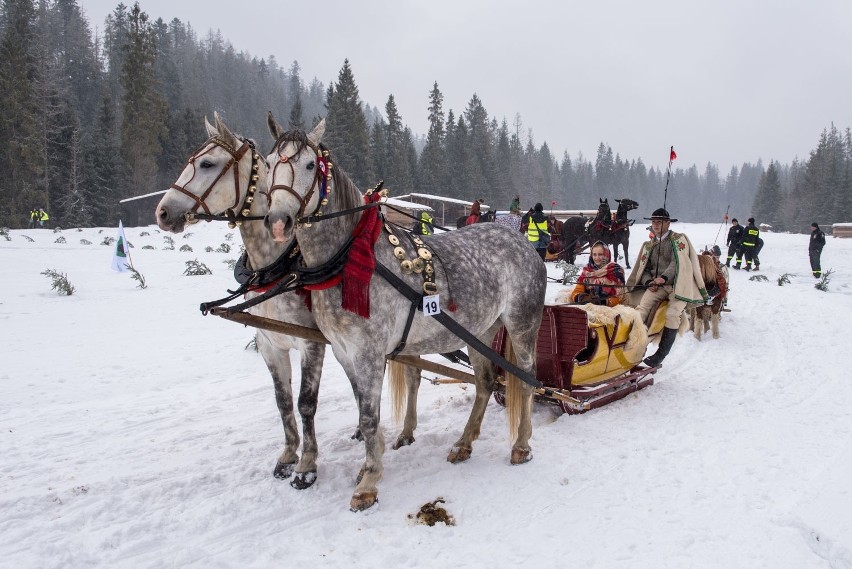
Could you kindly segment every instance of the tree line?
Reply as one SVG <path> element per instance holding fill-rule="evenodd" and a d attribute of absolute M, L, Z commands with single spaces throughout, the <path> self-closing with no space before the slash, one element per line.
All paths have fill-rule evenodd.
<path fill-rule="evenodd" d="M 94 36 L 77 0 L 2 0 L 0 7 L 0 193 L 0 226 L 23 227 L 32 208 L 44 207 L 61 226 L 96 226 L 117 224 L 120 200 L 168 188 L 202 139 L 203 117 L 217 110 L 232 128 L 263 143 L 269 139 L 264 122 L 267 109 L 292 128 L 309 129 L 324 117 L 328 125 L 324 139 L 337 163 L 363 189 L 383 180 L 396 196 L 415 191 L 474 201 L 480 197 L 497 209 L 506 209 L 516 193 L 525 209 L 537 202 L 559 209 L 595 209 L 600 197 L 635 199 L 645 214 L 662 205 L 664 187 L 668 187 L 667 208 L 684 222 L 721 221 L 726 210 L 740 218 L 751 216 L 780 230 L 803 231 L 812 220 L 827 223 L 852 219 L 852 135 L 833 126 L 824 130 L 808 159 L 790 164 L 747 162 L 723 175 L 714 164 L 667 170 L 646 167 L 641 158 L 625 159 L 602 141 L 594 159 L 553 153 L 547 143 L 536 144 L 532 128 L 525 127 L 518 113 L 509 121 L 490 116 L 477 93 L 460 112 L 445 108 L 437 81 L 424 96 L 429 131 L 415 135 L 401 117 L 391 93 L 381 111 L 361 100 L 351 63 L 345 60 L 336 80 L 327 87 L 317 79 L 305 83 L 298 61 L 282 68 L 273 55 L 262 59 L 237 49 L 217 32 L 202 36 L 179 20 L 150 19 L 137 2 L 131 8 L 120 3 L 106 19 L 101 36 Z"/>

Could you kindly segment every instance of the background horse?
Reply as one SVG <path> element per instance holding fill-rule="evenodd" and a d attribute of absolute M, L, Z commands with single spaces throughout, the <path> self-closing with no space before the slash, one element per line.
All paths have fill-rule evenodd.
<path fill-rule="evenodd" d="M 478 219 L 475 223 L 490 222 L 494 222 L 496 219 L 496 211 L 492 210 L 480 214 Z M 469 216 L 463 216 L 458 219 L 456 225 L 456 229 L 459 229 L 467 225 L 467 220 Z"/>
<path fill-rule="evenodd" d="M 562 256 L 564 260 L 573 264 L 578 253 L 589 244 L 600 241 L 613 247 L 613 260 L 617 262 L 619 244 L 622 249 L 626 268 L 631 268 L 628 254 L 630 227 L 634 221 L 627 219 L 627 213 L 637 208 L 639 204 L 633 200 L 625 198 L 615 200 L 619 205 L 614 219 L 607 199 L 599 199 L 599 206 L 597 214 L 591 221 L 587 218 L 582 216 L 576 216 L 569 218 L 564 222 L 561 234 L 562 241 L 565 245 Z M 574 243 L 574 247 L 570 247 L 570 243 Z"/>
<path fill-rule="evenodd" d="M 614 200 L 619 204 L 615 216 L 613 216 L 607 198 L 600 201 L 598 212 L 589 229 L 589 242 L 593 243 L 599 240 L 608 245 L 612 246 L 613 252 L 613 261 L 618 262 L 618 247 L 622 246 L 626 268 L 631 268 L 628 253 L 630 226 L 633 222 L 627 218 L 627 213 L 638 207 L 638 203 L 633 200 L 626 198 Z"/>
<path fill-rule="evenodd" d="M 266 165 L 249 141 L 233 134 L 216 115 L 214 127 L 204 119 L 209 138 L 189 160 L 186 167 L 155 209 L 158 226 L 163 230 L 178 233 L 183 232 L 189 213 L 196 214 L 201 207 L 205 213 L 223 214 L 228 210 L 239 212 L 248 207 L 250 216 L 265 216 L 268 204 L 266 198 L 247 200 L 252 175 L 256 167 L 256 188 L 261 195 L 266 192 Z M 296 473 L 290 485 L 298 489 L 308 488 L 316 480 L 316 461 L 318 450 L 314 425 L 320 379 L 326 345 L 263 330 L 256 333 L 257 347 L 272 376 L 277 404 L 285 432 L 285 443 L 274 470 L 274 477 L 285 479 Z M 272 265 L 289 246 L 289 242 L 275 243 L 270 240 L 262 222 L 245 221 L 239 227 L 250 268 L 259 269 Z M 292 293 L 284 293 L 248 309 L 253 314 L 313 328 L 316 324 L 302 297 Z M 304 440 L 301 459 L 298 454 L 300 440 L 294 413 L 290 349 L 298 349 L 301 357 L 301 385 L 298 402 Z"/>
<path fill-rule="evenodd" d="M 382 477 L 384 440 L 379 427 L 382 381 L 386 355 L 400 349 L 401 354 L 447 353 L 463 347 L 465 343 L 415 306 L 387 278 L 399 279 L 414 290 L 413 295 L 438 293 L 434 304 L 482 342 L 489 345 L 502 324 L 512 341 L 518 368 L 529 374 L 535 371 L 535 341 L 540 323 L 546 284 L 546 268 L 522 235 L 496 223 L 478 223 L 463 231 L 453 231 L 431 236 L 419 236 L 419 245 L 409 233 L 396 232 L 370 209 L 332 217 L 332 213 L 346 212 L 365 205 L 365 199 L 343 171 L 329 167 L 330 150 L 319 145 L 326 123 L 322 120 L 309 135 L 301 131 L 284 132 L 270 114 L 268 127 L 277 141 L 266 162 L 273 165 L 269 175 L 269 211 L 266 223 L 274 240 L 289 240 L 295 232 L 308 271 L 322 269 L 334 277 L 312 288 L 312 308 L 318 327 L 331 342 L 333 353 L 350 379 L 359 409 L 359 426 L 364 438 L 366 459 L 349 507 L 353 510 L 367 509 L 377 501 L 377 482 Z M 472 348 L 468 351 L 475 373 L 476 394 L 468 423 L 447 457 L 450 462 L 468 460 L 496 381 L 496 366 Z M 532 388 L 510 375 L 507 379 L 507 415 L 513 435 L 511 462 L 518 465 L 532 458 L 530 447 Z M 423 272 L 402 272 L 417 261 L 424 262 Z M 336 261 L 343 256 L 355 260 L 341 268 Z M 479 259 L 499 258 L 501 262 L 482 265 Z M 375 203 L 378 196 L 368 193 L 366 201 Z M 374 265 L 385 275 L 372 275 Z M 321 222 L 315 221 L 319 212 L 324 214 Z"/>
<path fill-rule="evenodd" d="M 712 298 L 708 304 L 689 306 L 690 325 L 696 338 L 700 341 L 703 333 L 712 330 L 713 339 L 719 339 L 719 328 L 720 316 L 727 293 L 727 280 L 717 258 L 709 251 L 704 251 L 698 257 L 701 273 L 705 284 L 705 288 Z"/>

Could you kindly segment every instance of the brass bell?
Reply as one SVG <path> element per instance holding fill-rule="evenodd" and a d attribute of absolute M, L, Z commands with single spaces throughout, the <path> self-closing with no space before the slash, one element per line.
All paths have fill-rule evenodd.
<path fill-rule="evenodd" d="M 402 260 L 406 258 L 406 253 L 405 251 L 402 247 L 399 246 L 395 247 L 393 252 L 395 257 L 400 260 Z"/>
<path fill-rule="evenodd" d="M 253 203 L 254 198 L 252 195 L 248 195 L 246 199 L 246 203 L 249 204 Z"/>
<path fill-rule="evenodd" d="M 387 237 L 389 241 L 392 245 L 397 246 L 401 243 L 400 242 L 397 236 L 392 234 Z"/>
<path fill-rule="evenodd" d="M 328 200 L 327 198 L 323 198 L 321 201 L 321 205 L 324 206 L 328 204 Z"/>
<path fill-rule="evenodd" d="M 329 156 L 329 151 L 327 150 L 323 150 L 322 152 L 322 156 L 326 157 Z"/>
<path fill-rule="evenodd" d="M 259 166 L 256 162 L 252 167 L 253 170 L 256 171 L 259 169 Z"/>
<path fill-rule="evenodd" d="M 412 265 L 411 261 L 407 260 L 403 260 L 400 264 L 401 269 L 404 274 L 410 274 L 412 271 Z"/>
<path fill-rule="evenodd" d="M 241 213 L 244 216 L 248 216 L 250 213 L 250 209 L 246 208 L 247 209 L 243 209 Z"/>
<path fill-rule="evenodd" d="M 253 181 L 257 181 L 259 177 L 257 174 L 253 174 L 251 177 L 252 182 Z"/>
<path fill-rule="evenodd" d="M 227 223 L 227 225 L 230 229 L 234 229 L 236 227 L 236 223 L 232 221 L 231 221 Z"/>

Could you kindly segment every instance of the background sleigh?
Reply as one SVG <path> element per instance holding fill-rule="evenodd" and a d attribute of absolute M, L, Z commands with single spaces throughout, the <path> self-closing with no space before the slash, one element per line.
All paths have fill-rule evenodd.
<path fill-rule="evenodd" d="M 633 392 L 653 384 L 653 375 L 660 367 L 648 367 L 641 363 L 647 344 L 660 334 L 664 324 L 667 300 L 657 307 L 647 332 L 638 317 L 638 313 L 625 307 L 613 308 L 591 305 L 550 305 L 544 307 L 537 343 L 537 378 L 545 387 L 536 391 L 537 401 L 558 405 L 565 413 L 578 414 L 622 398 Z M 509 348 L 505 331 L 502 327 L 493 341 L 493 348 L 504 355 Z M 504 393 L 500 391 L 494 393 L 497 401 L 503 405 Z"/>

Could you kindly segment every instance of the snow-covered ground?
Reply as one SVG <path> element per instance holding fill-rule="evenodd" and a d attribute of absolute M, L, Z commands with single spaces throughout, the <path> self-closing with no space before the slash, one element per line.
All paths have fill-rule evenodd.
<path fill-rule="evenodd" d="M 12 230 L 10 242 L 0 237 L 0 477 L 0 568 L 296 567 L 551 567 L 852 568 L 852 384 L 849 378 L 849 329 L 852 312 L 852 240 L 828 239 L 822 266 L 835 269 L 827 292 L 816 291 L 807 260 L 807 235 L 766 234 L 761 269 L 769 282 L 750 281 L 753 274 L 732 271 L 731 312 L 724 315 L 720 339 L 680 337 L 653 386 L 585 415 L 569 416 L 537 404 L 534 415 L 533 462 L 511 467 L 504 410 L 492 400 L 471 460 L 454 466 L 445 460 L 469 413 L 473 387 L 423 384 L 416 444 L 386 452 L 378 505 L 361 514 L 347 508 L 364 447 L 350 439 L 357 417 L 349 383 L 328 350 L 317 421 L 320 448 L 319 481 L 303 492 L 271 476 L 284 437 L 269 377 L 260 355 L 245 348 L 254 331 L 198 312 L 198 303 L 219 298 L 235 285 L 224 261 L 238 255 L 203 251 L 227 242 L 225 225 L 200 224 L 175 237 L 175 250 L 164 250 L 164 236 L 154 228 L 127 228 L 134 263 L 149 285 L 140 290 L 128 274 L 110 271 L 111 248 L 100 243 L 116 229 Z M 417 526 L 408 516 L 440 496 L 457 525 Z M 719 225 L 673 224 L 698 246 L 714 243 Z M 52 292 L 44 269 L 63 271 L 77 290 L 71 297 Z M 185 262 L 197 258 L 213 270 L 213 276 L 184 276 Z M 646 235 L 639 221 L 633 229 L 632 258 Z M 386 410 L 382 424 L 389 441 L 399 432 Z M 790 273 L 790 285 L 777 286 L 781 273 Z M 550 284 L 550 300 L 563 287 Z"/>

